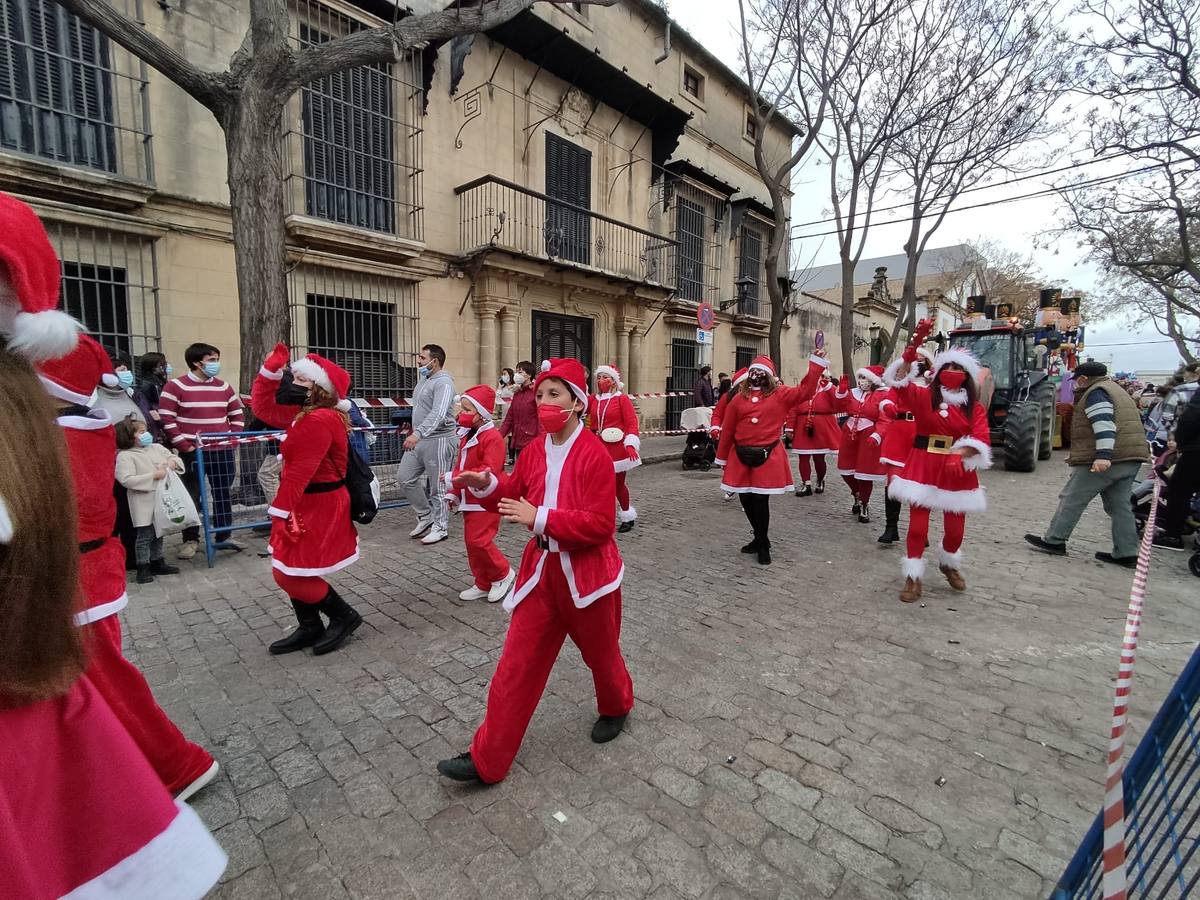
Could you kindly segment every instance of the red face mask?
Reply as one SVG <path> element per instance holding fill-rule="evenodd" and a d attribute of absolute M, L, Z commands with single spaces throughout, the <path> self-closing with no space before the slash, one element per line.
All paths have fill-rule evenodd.
<path fill-rule="evenodd" d="M 549 404 L 538 405 L 538 415 L 540 423 L 544 431 L 549 434 L 554 434 L 562 430 L 567 424 L 572 411 L 564 408 Z"/>
<path fill-rule="evenodd" d="M 597 379 L 597 388 L 599 393 L 604 394 L 611 393 L 614 386 L 612 380 L 605 377 Z"/>
<path fill-rule="evenodd" d="M 465 411 L 459 414 L 457 418 L 457 422 L 459 426 L 469 429 L 475 427 L 476 413 Z"/>
<path fill-rule="evenodd" d="M 953 391 L 959 390 L 963 385 L 967 377 L 967 373 L 963 371 L 951 370 L 943 370 L 938 377 L 940 382 L 944 388 Z"/>

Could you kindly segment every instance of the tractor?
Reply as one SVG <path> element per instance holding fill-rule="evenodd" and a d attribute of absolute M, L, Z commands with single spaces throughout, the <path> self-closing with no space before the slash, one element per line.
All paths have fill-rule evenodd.
<path fill-rule="evenodd" d="M 1039 363 L 1035 349 L 1041 337 L 1040 333 L 1009 321 L 980 320 L 977 324 L 984 327 L 960 326 L 949 334 L 949 346 L 964 349 L 972 353 L 985 369 L 979 400 L 988 408 L 991 442 L 994 448 L 1003 448 L 1005 467 L 1008 471 L 1033 472 L 1037 461 L 1051 458 L 1056 417 L 1056 386 Z"/>

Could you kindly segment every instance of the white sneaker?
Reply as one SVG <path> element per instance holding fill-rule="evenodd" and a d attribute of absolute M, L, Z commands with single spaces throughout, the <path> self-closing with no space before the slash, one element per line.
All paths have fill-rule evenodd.
<path fill-rule="evenodd" d="M 177 558 L 184 560 L 188 560 L 193 559 L 198 549 L 198 542 L 190 541 L 183 543 L 177 553 Z"/>
<path fill-rule="evenodd" d="M 724 502 L 728 502 L 732 500 L 734 495 L 733 493 L 725 492 L 723 498 Z"/>
<path fill-rule="evenodd" d="M 481 589 L 473 585 L 469 588 L 463 591 L 458 595 L 460 600 L 465 601 L 472 601 L 484 599 L 489 597 L 489 592 Z"/>
<path fill-rule="evenodd" d="M 435 526 L 430 528 L 429 533 L 420 541 L 424 545 L 432 545 L 440 542 L 444 540 L 448 537 L 448 531 Z"/>
<path fill-rule="evenodd" d="M 509 573 L 503 580 L 492 585 L 491 589 L 487 593 L 487 598 L 489 603 L 495 603 L 505 599 L 515 581 L 516 575 L 515 570 L 510 569 Z"/>
<path fill-rule="evenodd" d="M 410 538 L 415 539 L 419 538 L 432 528 L 433 523 L 432 519 L 424 518 L 419 518 L 415 527 L 410 533 Z"/>
<path fill-rule="evenodd" d="M 179 802 L 186 802 L 194 795 L 213 781 L 216 777 L 219 771 L 219 764 L 215 759 L 209 768 L 195 780 L 184 788 L 173 798 Z"/>

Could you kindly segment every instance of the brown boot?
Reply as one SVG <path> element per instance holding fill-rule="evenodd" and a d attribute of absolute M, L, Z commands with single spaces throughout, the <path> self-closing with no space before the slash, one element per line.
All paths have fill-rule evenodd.
<path fill-rule="evenodd" d="M 922 583 L 919 579 L 915 579 L 911 577 L 906 577 L 904 586 L 899 595 L 900 602 L 911 603 L 920 599 L 922 592 Z"/>
<path fill-rule="evenodd" d="M 967 586 L 965 579 L 959 570 L 944 565 L 939 567 L 940 571 L 945 577 L 949 585 L 953 590 L 961 592 L 966 590 Z"/>

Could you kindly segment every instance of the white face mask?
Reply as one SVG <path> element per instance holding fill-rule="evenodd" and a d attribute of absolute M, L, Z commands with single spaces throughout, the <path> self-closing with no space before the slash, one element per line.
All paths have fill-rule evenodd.
<path fill-rule="evenodd" d="M 856 381 L 858 387 L 863 393 L 867 393 L 871 389 L 872 385 L 866 378 L 858 377 Z"/>
<path fill-rule="evenodd" d="M 517 386 L 525 384 L 527 380 L 527 376 L 523 373 L 518 372 L 514 377 L 514 381 Z"/>
<path fill-rule="evenodd" d="M 504 385 L 508 385 L 510 380 L 508 374 L 502 374 L 500 377 L 500 383 Z"/>

